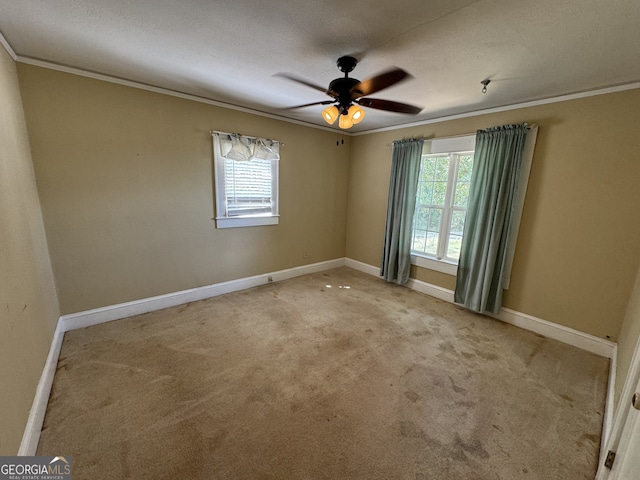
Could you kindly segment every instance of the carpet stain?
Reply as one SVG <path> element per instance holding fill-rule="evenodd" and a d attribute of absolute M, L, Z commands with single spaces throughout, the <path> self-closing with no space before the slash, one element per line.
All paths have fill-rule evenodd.
<path fill-rule="evenodd" d="M 436 377 L 432 380 L 432 384 L 435 386 L 440 387 L 444 387 L 444 380 L 440 377 Z"/>
<path fill-rule="evenodd" d="M 534 347 L 529 356 L 526 362 L 526 366 L 530 366 L 533 360 L 537 354 L 541 351 L 543 347 L 546 342 L 546 338 L 537 334 L 535 335 L 543 339 L 541 340 L 543 341 L 538 342 Z"/>
<path fill-rule="evenodd" d="M 404 392 L 405 397 L 411 401 L 415 403 L 419 398 L 419 395 L 415 392 L 411 390 Z"/>
<path fill-rule="evenodd" d="M 463 441 L 461 437 L 456 434 L 454 446 L 458 448 L 462 449 L 463 451 L 480 458 L 485 459 L 489 458 L 490 454 L 484 449 L 482 442 L 477 439 L 472 439 L 467 442 Z"/>
<path fill-rule="evenodd" d="M 577 442 L 576 440 L 576 445 L 581 448 L 585 446 L 585 441 L 588 441 L 595 445 L 597 445 L 600 441 L 600 436 L 598 435 L 587 434 L 583 434 Z"/>
<path fill-rule="evenodd" d="M 438 347 L 442 352 L 442 353 L 446 353 L 450 354 L 457 355 L 457 352 L 453 343 L 447 341 L 439 344 Z"/>
<path fill-rule="evenodd" d="M 212 453 L 219 449 L 224 441 L 228 434 L 226 430 L 215 431 L 212 436 L 207 438 L 207 446 L 209 453 Z"/>
<path fill-rule="evenodd" d="M 474 352 L 480 357 L 486 360 L 493 361 L 498 360 L 500 357 L 496 354 L 495 353 L 482 351 L 483 350 L 474 349 Z"/>
<path fill-rule="evenodd" d="M 430 330 L 426 329 L 423 330 L 415 331 L 412 333 L 413 336 L 418 337 L 427 336 L 432 334 L 432 332 Z"/>
<path fill-rule="evenodd" d="M 424 438 L 426 436 L 423 430 L 417 425 L 412 421 L 400 421 L 400 436 L 407 438 L 417 438 L 415 439 Z"/>
<path fill-rule="evenodd" d="M 560 397 L 565 400 L 569 402 L 573 402 L 575 400 L 569 396 L 565 394 L 561 394 Z"/>
<path fill-rule="evenodd" d="M 457 393 L 465 395 L 467 394 L 467 390 L 464 388 L 457 385 L 451 376 L 449 376 L 449 379 L 451 383 L 451 385 L 454 391 Z"/>

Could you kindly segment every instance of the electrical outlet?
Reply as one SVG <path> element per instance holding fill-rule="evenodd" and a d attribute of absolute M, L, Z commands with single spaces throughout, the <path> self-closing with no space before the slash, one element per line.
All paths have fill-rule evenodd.
<path fill-rule="evenodd" d="M 305 250 L 304 252 L 303 250 L 302 258 L 304 258 L 305 259 L 310 257 L 310 252 L 309 250 Z"/>

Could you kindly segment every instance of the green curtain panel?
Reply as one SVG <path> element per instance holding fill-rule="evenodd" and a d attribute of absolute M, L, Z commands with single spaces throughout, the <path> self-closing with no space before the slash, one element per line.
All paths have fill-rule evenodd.
<path fill-rule="evenodd" d="M 456 281 L 455 302 L 477 312 L 497 314 L 501 308 L 503 288 L 503 272 L 506 262 L 508 241 L 512 226 L 514 202 L 521 170 L 523 149 L 528 129 L 527 124 L 519 124 L 496 127 L 477 131 L 473 171 L 471 180 L 469 202 L 465 224 Z"/>
<path fill-rule="evenodd" d="M 409 278 L 411 260 L 410 256 L 411 246 L 411 232 L 414 212 L 421 158 L 424 139 L 412 139 L 393 142 L 392 163 L 385 233 L 380 275 L 387 281 L 405 284 Z"/>

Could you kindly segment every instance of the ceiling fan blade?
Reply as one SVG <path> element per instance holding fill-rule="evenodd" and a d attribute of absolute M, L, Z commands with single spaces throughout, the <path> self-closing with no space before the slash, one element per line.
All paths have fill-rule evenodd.
<path fill-rule="evenodd" d="M 327 88 L 317 85 L 302 78 L 295 76 L 291 74 L 281 72 L 274 75 L 275 76 L 281 77 L 289 80 L 309 87 L 327 94 Z"/>
<path fill-rule="evenodd" d="M 335 102 L 335 100 L 325 100 L 327 101 L 322 101 L 305 104 L 290 107 L 286 107 L 281 110 L 292 110 L 311 106 L 320 105 L 327 105 Z"/>
<path fill-rule="evenodd" d="M 412 77 L 409 73 L 399 68 L 394 68 L 354 85 L 351 89 L 352 98 L 357 98 L 369 95 L 391 86 L 403 80 Z"/>
<path fill-rule="evenodd" d="M 419 113 L 423 108 L 403 103 L 381 99 L 367 98 L 361 98 L 356 102 L 361 106 L 400 113 L 415 115 Z"/>

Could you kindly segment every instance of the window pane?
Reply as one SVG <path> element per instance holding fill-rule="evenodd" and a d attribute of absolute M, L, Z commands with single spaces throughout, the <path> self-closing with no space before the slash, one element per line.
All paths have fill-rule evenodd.
<path fill-rule="evenodd" d="M 432 200 L 433 190 L 433 182 L 420 182 L 419 185 L 418 190 L 417 203 L 420 204 L 427 204 L 425 205 L 431 204 Z"/>
<path fill-rule="evenodd" d="M 459 158 L 458 177 L 458 181 L 465 181 L 467 182 L 471 180 L 472 169 L 473 165 L 473 155 L 460 155 Z"/>
<path fill-rule="evenodd" d="M 462 235 L 458 235 L 450 234 L 449 239 L 447 250 L 447 257 L 457 259 L 459 259 L 460 253 L 460 249 L 462 241 Z"/>
<path fill-rule="evenodd" d="M 414 218 L 412 236 L 412 251 L 418 254 L 437 257 L 439 253 L 439 243 L 448 242 L 444 254 L 448 259 L 458 259 L 469 196 L 469 188 L 473 165 L 473 153 L 452 152 L 452 153 L 429 154 L 422 157 L 420 167 L 420 174 L 416 199 L 416 211 Z M 448 179 L 453 164 L 450 162 L 455 162 L 457 175 L 456 179 Z M 442 223 L 451 227 L 447 230 L 442 230 Z M 453 191 L 447 192 L 448 185 L 452 187 Z"/>
<path fill-rule="evenodd" d="M 437 157 L 436 176 L 435 180 L 446 182 L 448 178 L 449 170 L 449 156 L 443 157 Z"/>
<path fill-rule="evenodd" d="M 466 207 L 468 204 L 470 182 L 457 182 L 455 187 L 454 206 Z"/>
<path fill-rule="evenodd" d="M 436 232 L 436 233 L 440 231 L 442 210 L 435 208 L 429 208 L 429 219 L 427 229 L 432 232 Z"/>
<path fill-rule="evenodd" d="M 272 162 L 268 160 L 237 161 L 225 159 L 225 183 L 227 216 L 258 215 L 272 213 Z"/>
<path fill-rule="evenodd" d="M 433 232 L 427 232 L 426 243 L 424 252 L 431 255 L 437 255 L 438 238 L 438 234 Z"/>
<path fill-rule="evenodd" d="M 466 215 L 466 211 L 461 211 L 457 210 L 452 212 L 451 221 L 450 233 L 455 234 L 462 235 L 463 231 L 464 223 Z"/>
<path fill-rule="evenodd" d="M 414 228 L 420 230 L 425 230 L 428 228 L 429 214 L 429 209 L 427 208 L 417 206 L 414 216 Z"/>
<path fill-rule="evenodd" d="M 435 176 L 435 172 L 436 168 L 437 158 L 431 157 L 423 157 L 421 161 L 421 171 L 420 175 L 422 180 L 428 181 L 429 180 L 433 180 Z"/>
<path fill-rule="evenodd" d="M 446 189 L 447 185 L 446 181 L 438 181 L 433 183 L 433 196 L 432 205 L 440 205 L 444 206 L 446 197 Z"/>
<path fill-rule="evenodd" d="M 412 248 L 410 250 L 425 253 L 426 237 L 426 231 L 422 230 L 414 230 L 413 235 Z"/>

